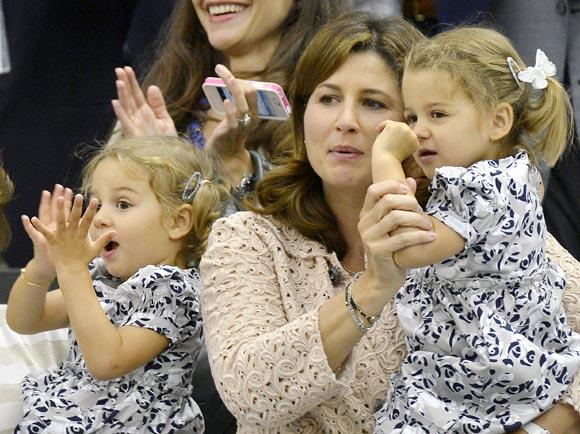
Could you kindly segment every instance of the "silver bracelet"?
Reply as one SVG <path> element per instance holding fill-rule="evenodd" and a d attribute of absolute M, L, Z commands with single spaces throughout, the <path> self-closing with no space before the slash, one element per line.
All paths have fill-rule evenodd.
<path fill-rule="evenodd" d="M 376 315 L 372 316 L 368 315 L 361 310 L 355 302 L 352 296 L 352 287 L 354 282 L 358 280 L 359 275 L 356 275 L 347 285 L 345 289 L 345 304 L 354 322 L 359 329 L 364 333 L 372 329 L 373 325 L 380 317 L 380 315 Z M 366 320 L 368 324 L 364 324 Z"/>

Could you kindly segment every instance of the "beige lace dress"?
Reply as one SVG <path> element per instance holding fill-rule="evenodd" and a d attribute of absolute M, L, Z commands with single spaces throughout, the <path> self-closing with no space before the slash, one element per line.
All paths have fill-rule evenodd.
<path fill-rule="evenodd" d="M 337 293 L 342 293 L 351 276 L 342 267 L 335 254 L 327 251 L 321 244 L 307 239 L 293 229 L 284 226 L 274 220 L 248 212 L 241 212 L 216 222 L 210 237 L 208 249 L 200 264 L 204 285 L 201 295 L 204 333 L 216 386 L 224 402 L 238 420 L 238 433 L 372 433 L 375 421 L 373 415 L 375 407 L 385 400 L 390 374 L 397 370 L 405 354 L 404 336 L 399 326 L 392 303 L 387 305 L 373 329 L 361 338 L 337 375 L 332 371 L 326 359 L 318 327 L 318 307 Z M 577 262 L 549 235 L 547 251 L 552 260 L 563 268 L 568 279 L 564 304 L 571 327 L 577 331 L 580 327 L 580 268 Z M 578 375 L 563 399 L 580 411 L 580 379 Z M 339 270 L 342 279 L 331 278 L 330 270 Z"/>

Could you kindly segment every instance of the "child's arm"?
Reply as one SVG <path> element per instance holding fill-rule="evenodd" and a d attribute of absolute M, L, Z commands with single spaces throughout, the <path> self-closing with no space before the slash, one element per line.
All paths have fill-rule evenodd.
<path fill-rule="evenodd" d="M 92 375 L 99 380 L 107 380 L 117 378 L 131 372 L 151 360 L 169 346 L 169 339 L 149 329 L 131 326 L 117 327 L 112 324 L 100 305 L 92 285 L 92 281 L 86 265 L 81 266 L 72 262 L 57 265 L 57 272 L 69 316 L 71 326 L 84 357 L 87 366 Z"/>
<path fill-rule="evenodd" d="M 115 235 L 114 231 L 107 232 L 94 241 L 90 239 L 88 232 L 96 213 L 97 201 L 91 200 L 85 213 L 81 217 L 83 199 L 81 195 L 76 195 L 68 222 L 65 220 L 64 200 L 57 200 L 56 229 L 52 230 L 34 218 L 32 224 L 45 236 L 53 255 L 57 274 L 70 323 L 89 370 L 96 379 L 105 380 L 119 377 L 133 370 L 151 360 L 168 346 L 170 340 L 151 330 L 132 326 L 118 327 L 113 325 L 101 307 L 92 285 L 88 264 Z"/>
<path fill-rule="evenodd" d="M 372 152 L 372 165 L 373 183 L 389 180 L 394 180 L 405 182 L 406 177 L 402 167 L 402 162 L 416 151 L 419 145 L 417 137 L 406 123 L 392 121 L 386 121 L 383 129 L 375 141 Z M 415 268 L 435 263 L 458 253 L 464 249 L 465 240 L 461 236 L 434 217 L 430 217 L 433 226 L 433 230 L 437 235 L 434 241 L 428 243 L 402 249 L 394 253 L 394 260 L 400 268 Z M 393 232 L 398 233 L 413 230 L 408 228 L 398 228 Z"/>
<path fill-rule="evenodd" d="M 7 322 L 11 329 L 22 334 L 31 334 L 68 326 L 68 318 L 60 290 L 47 291 L 55 276 L 54 264 L 44 236 L 33 227 L 28 217 L 23 215 L 22 220 L 24 228 L 34 244 L 34 257 L 29 263 L 13 285 L 8 302 L 6 317 Z M 54 226 L 54 219 L 56 208 L 56 199 L 61 196 L 69 208 L 72 198 L 72 191 L 56 184 L 53 193 L 42 191 L 38 215 L 38 219 L 49 227 Z"/>
<path fill-rule="evenodd" d="M 405 183 L 406 177 L 402 167 L 402 161 L 413 154 L 418 148 L 418 138 L 406 123 L 391 121 L 386 121 L 378 127 L 382 128 L 373 145 L 372 152 L 372 169 L 373 183 L 389 180 L 394 180 Z M 413 195 L 410 191 L 408 194 Z"/>

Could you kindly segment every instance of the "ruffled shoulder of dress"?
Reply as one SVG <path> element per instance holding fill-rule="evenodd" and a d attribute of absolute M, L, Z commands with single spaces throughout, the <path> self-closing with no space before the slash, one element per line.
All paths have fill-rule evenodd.
<path fill-rule="evenodd" d="M 475 193 L 490 200 L 503 200 L 505 188 L 514 189 L 529 185 L 537 189 L 541 178 L 537 169 L 531 165 L 527 153 L 522 150 L 512 156 L 496 160 L 483 160 L 475 163 L 467 168 L 455 166 L 446 166 L 436 169 L 436 174 L 429 188 L 431 193 L 456 187 Z"/>
<path fill-rule="evenodd" d="M 210 241 L 218 239 L 225 241 L 231 236 L 252 238 L 256 236 L 260 237 L 264 243 L 275 245 L 283 250 L 288 256 L 292 256 L 300 258 L 309 258 L 321 256 L 331 256 L 332 254 L 319 242 L 306 238 L 295 229 L 282 223 L 276 219 L 270 216 L 265 216 L 249 211 L 235 213 L 228 217 L 220 219 L 215 223 L 210 237 Z"/>
<path fill-rule="evenodd" d="M 128 279 L 124 282 L 120 279 L 111 276 L 107 271 L 104 262 L 101 258 L 96 258 L 91 263 L 90 267 L 93 280 L 93 285 L 98 294 L 111 298 L 119 299 L 125 297 L 134 298 L 135 294 L 143 294 L 142 297 L 146 297 L 146 294 L 152 295 L 155 291 L 167 292 L 182 296 L 186 293 L 192 293 L 198 290 L 201 286 L 201 278 L 197 270 L 193 268 L 186 269 L 182 269 L 178 267 L 166 265 L 148 265 L 140 269 Z M 157 288 L 166 288 L 161 290 Z"/>
<path fill-rule="evenodd" d="M 168 287 L 174 289 L 174 291 L 181 287 L 190 287 L 199 288 L 201 285 L 201 280 L 199 274 L 194 268 L 186 269 L 182 269 L 178 267 L 167 265 L 147 265 L 139 270 L 125 282 L 119 286 L 129 285 L 133 287 L 152 288 L 163 286 L 168 282 L 174 283 Z"/>

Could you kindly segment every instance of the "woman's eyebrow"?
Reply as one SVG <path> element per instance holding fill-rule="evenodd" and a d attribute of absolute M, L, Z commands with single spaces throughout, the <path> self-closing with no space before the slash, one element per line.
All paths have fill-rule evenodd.
<path fill-rule="evenodd" d="M 330 83 L 322 83 L 317 87 L 320 88 L 326 88 L 331 90 L 340 91 L 341 88 L 337 85 Z"/>

